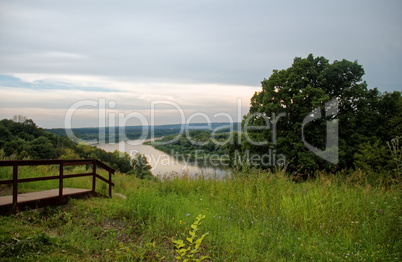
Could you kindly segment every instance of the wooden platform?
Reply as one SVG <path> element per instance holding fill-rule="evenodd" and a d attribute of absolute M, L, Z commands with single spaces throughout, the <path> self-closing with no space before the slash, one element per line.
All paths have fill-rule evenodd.
<path fill-rule="evenodd" d="M 52 205 L 56 205 L 63 204 L 67 202 L 69 198 L 79 198 L 92 195 L 92 190 L 86 189 L 67 188 L 63 188 L 63 196 L 61 200 L 59 197 L 59 189 L 55 189 L 36 192 L 28 193 L 18 194 L 18 209 L 21 210 L 25 209 L 26 207 L 33 208 L 37 208 Z M 14 197 L 10 196 L 6 196 L 0 197 L 0 213 L 9 213 L 13 209 L 12 198 Z"/>
<path fill-rule="evenodd" d="M 112 187 L 114 184 L 112 181 L 112 176 L 116 171 L 107 165 L 96 159 L 73 159 L 69 160 L 61 159 L 44 160 L 0 160 L 0 168 L 5 167 L 12 168 L 12 179 L 0 179 L 0 185 L 7 185 L 12 191 L 10 196 L 0 197 L 0 214 L 14 213 L 23 210 L 27 208 L 32 209 L 49 206 L 65 204 L 69 198 L 81 198 L 87 196 L 97 196 L 102 197 L 101 194 L 96 193 L 96 180 L 98 179 L 108 184 L 109 188 L 109 197 L 112 198 Z M 30 182 L 48 181 L 47 180 L 58 180 L 58 189 L 47 190 L 38 192 L 27 193 L 19 194 L 19 184 Z M 33 177 L 20 177 L 19 172 L 20 167 L 31 166 L 50 166 L 59 170 L 58 175 L 48 175 Z M 92 189 L 64 188 L 64 180 L 67 179 L 79 178 L 80 177 L 92 177 Z M 85 173 L 71 174 L 65 172 L 65 167 L 80 166 L 85 167 Z M 97 173 L 98 168 L 102 169 L 108 173 L 108 179 Z"/>

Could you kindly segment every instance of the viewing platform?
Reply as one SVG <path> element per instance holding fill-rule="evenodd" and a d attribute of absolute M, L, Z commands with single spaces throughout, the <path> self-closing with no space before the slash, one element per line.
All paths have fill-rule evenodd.
<path fill-rule="evenodd" d="M 112 197 L 112 187 L 114 184 L 112 181 L 112 176 L 115 172 L 115 170 L 98 160 L 94 159 L 88 160 L 22 160 L 0 161 L 0 167 L 13 167 L 13 179 L 9 180 L 0 180 L 0 185 L 12 185 L 12 195 L 9 195 L 0 197 L 0 214 L 12 213 L 29 208 L 33 209 L 42 207 L 65 204 L 71 198 L 79 198 L 93 196 L 99 196 L 100 194 L 96 192 L 96 180 L 99 179 L 109 185 L 109 197 Z M 59 165 L 59 175 L 52 176 L 25 178 L 18 178 L 18 169 L 22 166 L 38 166 L 41 165 Z M 27 193 L 22 193 L 18 194 L 18 184 L 27 182 L 42 181 L 46 181 L 47 180 L 57 180 L 59 181 L 57 189 L 53 189 Z M 63 186 L 64 179 L 75 178 L 78 177 L 92 177 L 92 189 L 65 188 Z M 64 167 L 69 166 L 77 166 L 79 165 L 88 165 L 92 166 L 92 172 L 75 174 L 70 174 L 64 175 Z M 97 166 L 109 172 L 109 178 L 107 179 L 97 173 Z"/>

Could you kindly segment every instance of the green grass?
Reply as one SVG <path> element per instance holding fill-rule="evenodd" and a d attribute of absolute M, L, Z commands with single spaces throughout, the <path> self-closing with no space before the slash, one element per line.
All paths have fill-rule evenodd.
<path fill-rule="evenodd" d="M 191 224 L 200 213 L 206 216 L 198 229 L 200 235 L 209 232 L 199 249 L 201 256 L 210 256 L 212 261 L 371 261 L 400 261 L 402 248 L 400 238 L 401 215 L 400 200 L 400 184 L 387 185 L 383 183 L 375 186 L 366 183 L 359 171 L 347 176 L 322 174 L 316 179 L 296 184 L 279 172 L 274 174 L 252 171 L 248 174 L 225 180 L 176 178 L 162 181 L 140 180 L 134 177 L 119 174 L 114 176 L 116 186 L 113 191 L 125 195 L 127 200 L 115 195 L 112 199 L 96 198 L 71 201 L 68 205 L 40 210 L 25 211 L 15 215 L 0 217 L 0 256 L 2 261 L 15 261 L 17 257 L 23 261 L 81 261 L 173 261 L 175 257 L 173 239 L 186 239 Z M 79 180 L 72 180 L 71 186 L 84 186 Z"/>

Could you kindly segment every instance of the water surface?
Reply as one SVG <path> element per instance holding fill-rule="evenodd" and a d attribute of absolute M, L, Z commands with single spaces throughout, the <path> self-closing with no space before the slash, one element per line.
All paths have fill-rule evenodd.
<path fill-rule="evenodd" d="M 195 161 L 185 161 L 166 153 L 156 149 L 152 146 L 143 144 L 144 141 L 136 140 L 132 140 L 123 142 L 118 143 L 96 144 L 93 145 L 108 152 L 113 152 L 116 150 L 123 152 L 127 152 L 130 156 L 134 157 L 138 153 L 143 154 L 146 156 L 149 163 L 152 167 L 151 171 L 154 176 L 160 176 L 187 175 L 191 177 L 199 176 L 210 177 L 216 177 L 221 178 L 230 173 L 230 171 L 226 168 L 213 165 L 206 159 Z"/>

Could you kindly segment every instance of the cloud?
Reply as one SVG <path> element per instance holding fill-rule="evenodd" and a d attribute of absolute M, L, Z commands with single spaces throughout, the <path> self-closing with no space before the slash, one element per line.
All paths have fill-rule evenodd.
<path fill-rule="evenodd" d="M 402 20 L 399 15 L 402 4 L 397 1 L 382 3 L 371 1 L 309 1 L 305 2 L 287 1 L 149 1 L 142 3 L 138 1 L 121 1 L 117 4 L 106 1 L 71 1 L 65 2 L 53 1 L 3 2 L 2 20 L 0 31 L 3 40 L 0 49 L 0 72 L 5 73 L 39 73 L 100 75 L 172 82 L 182 81 L 208 83 L 222 83 L 256 85 L 274 69 L 288 68 L 295 56 L 306 56 L 310 53 L 326 56 L 330 59 L 345 59 L 362 61 L 370 73 L 373 64 L 384 64 L 391 60 L 400 66 L 401 40 L 400 28 Z M 394 54 L 394 59 L 386 54 Z M 394 77 L 400 75 L 393 71 Z"/>
<path fill-rule="evenodd" d="M 170 124 L 181 121 L 177 109 L 168 104 L 175 104 L 183 111 L 187 119 L 192 113 L 203 112 L 213 119 L 213 115 L 220 112 L 229 113 L 236 121 L 248 112 L 250 98 L 260 87 L 231 85 L 176 83 L 136 83 L 103 77 L 76 75 L 52 75 L 18 74 L 13 76 L 0 76 L 0 90 L 2 94 L 0 101 L 2 109 L 0 117 L 9 118 L 17 114 L 25 115 L 35 120 L 39 119 L 38 125 L 48 127 L 63 127 L 66 113 L 76 102 L 85 101 L 100 103 L 105 100 L 108 113 L 117 114 L 122 113 L 126 115 L 135 112 L 142 113 L 151 123 L 151 110 L 154 109 L 156 117 L 153 121 L 157 124 Z M 77 126 L 94 126 L 98 125 L 99 106 L 95 107 L 88 106 L 78 108 L 75 112 L 74 120 Z M 242 116 L 237 116 L 239 98 L 242 102 Z M 46 119 L 41 115 L 47 110 L 52 112 Z M 38 89 L 38 82 L 42 86 L 53 86 L 47 89 L 42 88 Z M 110 108 L 108 102 L 114 102 L 115 106 Z M 156 107 L 152 108 L 152 103 L 157 103 Z M 173 110 L 173 114 L 169 116 L 168 112 Z M 215 121 L 223 121 L 222 118 Z"/>
<path fill-rule="evenodd" d="M 93 1 L 87 0 L 55 1 L 45 0 L 23 1 L 0 1 L 0 74 L 14 77 L 20 80 L 0 79 L 2 87 L 1 92 L 6 94 L 16 87 L 19 96 L 25 97 L 26 108 L 39 106 L 41 102 L 47 107 L 46 97 L 54 91 L 65 98 L 57 104 L 66 108 L 76 100 L 104 97 L 115 99 L 121 107 L 129 110 L 147 108 L 151 100 L 166 100 L 177 101 L 189 111 L 195 110 L 212 112 L 213 108 L 223 108 L 235 104 L 236 97 L 249 100 L 264 78 L 268 78 L 273 70 L 290 67 L 295 56 L 305 57 L 310 53 L 333 60 L 358 60 L 364 67 L 369 88 L 378 87 L 382 91 L 400 90 L 402 59 L 402 2 L 398 0 L 383 2 L 371 0 L 342 1 L 270 1 L 222 0 L 126 1 L 112 2 L 104 0 Z M 34 89 L 39 95 L 33 94 Z"/>

